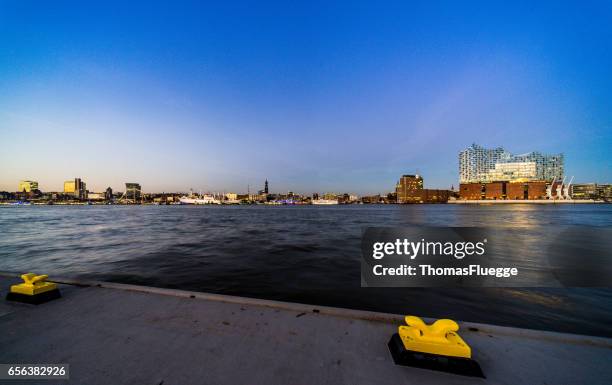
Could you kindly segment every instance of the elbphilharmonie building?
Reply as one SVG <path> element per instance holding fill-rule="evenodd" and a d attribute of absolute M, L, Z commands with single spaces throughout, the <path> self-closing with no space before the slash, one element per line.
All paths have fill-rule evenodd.
<path fill-rule="evenodd" d="M 498 181 L 522 182 L 533 181 L 545 181 L 549 182 L 562 179 L 564 174 L 564 158 L 563 154 L 546 155 L 539 152 L 533 152 L 517 155 L 512 154 L 501 147 L 488 149 L 473 143 L 472 145 L 459 153 L 460 183 L 482 183 Z"/>

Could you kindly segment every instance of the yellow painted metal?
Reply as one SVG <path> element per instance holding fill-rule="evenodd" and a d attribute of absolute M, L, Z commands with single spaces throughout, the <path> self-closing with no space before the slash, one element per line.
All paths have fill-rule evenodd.
<path fill-rule="evenodd" d="M 52 282 L 47 282 L 48 275 L 37 275 L 33 273 L 22 274 L 21 277 L 24 281 L 24 282 L 16 285 L 12 285 L 10 289 L 11 293 L 22 294 L 31 296 L 57 289 L 57 284 Z"/>
<path fill-rule="evenodd" d="M 458 357 L 471 358 L 471 349 L 467 343 L 456 333 L 459 329 L 458 325 L 455 321 L 448 319 L 441 319 L 436 321 L 431 325 L 426 325 L 420 317 L 410 316 L 406 316 L 405 319 L 407 326 L 399 326 L 399 334 L 404 346 L 407 350 L 440 355 Z"/>

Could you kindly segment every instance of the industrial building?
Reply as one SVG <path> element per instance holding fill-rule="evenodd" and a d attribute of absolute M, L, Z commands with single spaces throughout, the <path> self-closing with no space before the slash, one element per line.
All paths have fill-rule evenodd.
<path fill-rule="evenodd" d="M 460 184 L 460 198 L 466 200 L 496 200 L 500 199 L 523 200 L 527 200 L 546 199 L 547 195 L 547 183 L 542 181 L 530 182 L 511 182 L 499 181 L 501 182 L 477 183 L 464 183 Z"/>

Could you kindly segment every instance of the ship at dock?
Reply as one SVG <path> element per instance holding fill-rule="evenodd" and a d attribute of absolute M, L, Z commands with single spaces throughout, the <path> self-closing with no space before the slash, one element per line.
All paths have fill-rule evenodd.
<path fill-rule="evenodd" d="M 312 202 L 313 205 L 336 205 L 338 204 L 338 200 L 336 199 L 316 199 L 312 200 Z"/>
<path fill-rule="evenodd" d="M 216 204 L 221 204 L 221 201 L 213 195 L 209 194 L 199 195 L 195 195 L 191 190 L 189 196 L 183 196 L 179 198 L 179 203 L 185 205 L 195 205 Z"/>

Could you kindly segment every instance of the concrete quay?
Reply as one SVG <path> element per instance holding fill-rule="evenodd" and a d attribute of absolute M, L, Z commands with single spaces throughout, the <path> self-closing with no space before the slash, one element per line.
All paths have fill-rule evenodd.
<path fill-rule="evenodd" d="M 66 363 L 70 365 L 70 380 L 10 381 L 6 383 L 81 384 L 144 384 L 159 385 L 182 384 L 506 384 L 612 384 L 612 339 L 529 330 L 461 322 L 459 333 L 472 348 L 473 358 L 479 362 L 487 379 L 462 376 L 394 365 L 386 344 L 404 318 L 400 315 L 369 312 L 221 295 L 102 282 L 89 282 L 51 277 L 52 281 L 61 283 L 62 298 L 38 305 L 7 302 L 4 298 L 11 284 L 21 282 L 15 275 L 0 275 L 0 364 Z"/>

